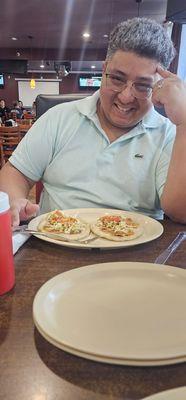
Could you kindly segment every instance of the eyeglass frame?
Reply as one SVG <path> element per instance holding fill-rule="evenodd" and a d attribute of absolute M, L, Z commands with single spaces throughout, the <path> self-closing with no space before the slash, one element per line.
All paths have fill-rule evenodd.
<path fill-rule="evenodd" d="M 131 82 L 131 89 L 132 89 L 136 90 L 134 85 L 137 84 L 138 84 L 147 88 L 150 89 L 150 93 L 145 97 L 139 97 L 132 93 L 135 98 L 144 99 L 144 100 L 149 98 L 151 96 L 153 88 L 153 86 L 146 85 L 142 83 L 133 81 L 131 81 L 127 79 L 125 83 L 123 81 L 123 83 L 122 87 L 117 89 L 113 89 L 112 87 L 107 86 L 107 81 L 108 83 L 107 77 L 113 76 L 114 77 L 118 78 L 118 80 L 120 79 L 119 75 L 117 75 L 113 73 L 106 73 L 105 71 L 104 75 L 106 76 L 106 86 L 111 90 L 115 92 L 120 93 L 127 88 L 129 82 Z M 122 83 L 122 78 L 121 81 Z"/>

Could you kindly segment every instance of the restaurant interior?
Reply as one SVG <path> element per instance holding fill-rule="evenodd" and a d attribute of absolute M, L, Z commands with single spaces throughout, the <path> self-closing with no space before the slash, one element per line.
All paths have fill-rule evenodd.
<path fill-rule="evenodd" d="M 161 222 L 139 214 L 138 223 L 144 225 L 144 234 L 134 239 L 133 243 L 109 242 L 92 234 L 88 240 L 71 242 L 36 233 L 38 216 L 29 223 L 30 235 L 19 230 L 14 248 L 15 286 L 2 296 L 0 282 L 0 400 L 151 400 L 186 400 L 186 261 L 186 237 L 185 226 L 166 217 Z M 117 23 L 136 17 L 151 18 L 162 24 L 172 39 L 177 53 L 169 69 L 186 82 L 186 0 L 5 0 L 0 4 L 0 97 L 9 109 L 5 117 L 0 118 L 0 169 L 4 166 L 17 146 L 40 116 L 49 108 L 56 104 L 89 96 L 99 89 L 101 83 L 103 63 L 105 59 L 110 32 Z M 32 189 L 29 196 L 30 201 L 38 203 L 43 186 L 40 181 Z M 88 215 L 83 208 L 79 217 L 92 221 L 96 212 L 91 208 Z M 17 101 L 21 101 L 24 110 L 20 119 L 15 110 Z M 77 211 L 72 210 L 71 216 L 77 218 Z M 3 234 L 0 224 L 0 242 Z M 117 216 L 119 211 L 113 210 L 113 215 Z"/>

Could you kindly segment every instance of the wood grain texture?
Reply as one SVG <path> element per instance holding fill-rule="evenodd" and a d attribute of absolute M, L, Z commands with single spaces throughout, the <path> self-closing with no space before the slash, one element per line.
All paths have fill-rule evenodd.
<path fill-rule="evenodd" d="M 42 337 L 34 326 L 32 315 L 32 303 L 37 290 L 48 280 L 54 276 L 67 270 L 96 263 L 119 261 L 139 261 L 153 262 L 159 253 L 167 247 L 179 231 L 185 230 L 185 226 L 167 220 L 163 222 L 165 229 L 164 234 L 158 239 L 149 243 L 130 248 L 101 251 L 97 249 L 92 250 L 65 248 L 32 237 L 18 252 L 15 257 L 16 285 L 12 291 L 5 295 L 0 297 L 0 400 L 86 400 L 109 399 L 136 400 L 157 392 L 179 386 L 186 385 L 186 363 L 168 366 L 156 367 L 133 367 L 109 365 L 86 360 L 69 354 L 54 347 Z M 185 241 L 167 263 L 182 268 L 186 268 L 186 243 Z"/>

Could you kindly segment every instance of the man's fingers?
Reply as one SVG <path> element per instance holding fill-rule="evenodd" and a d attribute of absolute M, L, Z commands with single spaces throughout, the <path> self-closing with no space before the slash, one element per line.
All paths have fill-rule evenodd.
<path fill-rule="evenodd" d="M 33 217 L 31 216 L 36 216 L 39 210 L 39 206 L 38 204 L 34 204 L 28 201 L 25 207 L 25 210 L 24 211 L 26 216 L 27 214 L 28 218 Z"/>
<path fill-rule="evenodd" d="M 25 205 L 21 207 L 20 212 L 20 219 L 22 220 L 26 220 L 36 216 L 39 210 L 39 206 L 36 204 L 34 204 L 29 201 L 28 201 L 24 204 Z"/>
<path fill-rule="evenodd" d="M 16 208 L 12 209 L 11 210 L 11 223 L 13 227 L 19 226 L 20 222 L 19 214 L 19 210 Z"/>
<path fill-rule="evenodd" d="M 157 71 L 159 75 L 163 78 L 169 78 L 176 77 L 176 75 L 169 71 L 164 69 L 164 68 L 159 65 L 158 67 L 157 65 Z"/>
<path fill-rule="evenodd" d="M 11 207 L 11 211 L 12 225 L 14 227 L 19 225 L 20 221 L 25 221 L 31 218 L 36 216 L 39 210 L 39 205 L 31 203 L 29 200 L 25 199 L 17 199 L 12 203 Z"/>

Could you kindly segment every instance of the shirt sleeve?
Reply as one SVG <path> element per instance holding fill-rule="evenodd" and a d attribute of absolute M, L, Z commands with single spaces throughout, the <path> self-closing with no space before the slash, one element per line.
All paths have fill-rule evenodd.
<path fill-rule="evenodd" d="M 176 133 L 176 129 L 175 125 L 171 124 L 169 124 L 167 130 L 164 143 L 159 160 L 158 161 L 156 169 L 156 186 L 159 197 L 160 198 L 163 192 L 164 187 L 166 180 L 168 172 L 169 165 L 171 157 L 173 147 Z"/>

